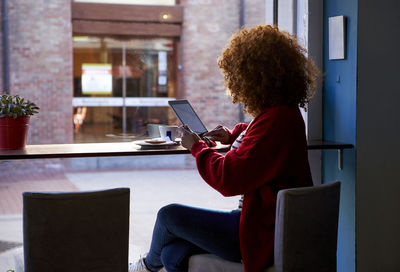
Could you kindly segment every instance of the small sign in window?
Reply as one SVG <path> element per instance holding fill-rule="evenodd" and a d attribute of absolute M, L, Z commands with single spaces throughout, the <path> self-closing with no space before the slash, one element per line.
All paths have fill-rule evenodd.
<path fill-rule="evenodd" d="M 112 64 L 95 64 L 91 63 L 91 64 L 84 63 L 82 66 L 82 94 L 86 95 L 97 94 L 112 94 Z"/>

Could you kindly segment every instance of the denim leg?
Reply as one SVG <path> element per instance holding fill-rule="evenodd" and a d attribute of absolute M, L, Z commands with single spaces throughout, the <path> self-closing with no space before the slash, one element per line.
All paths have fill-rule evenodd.
<path fill-rule="evenodd" d="M 189 242 L 185 240 L 180 239 L 176 239 L 175 241 L 167 245 L 162 249 L 161 256 L 161 260 L 167 272 L 181 272 L 188 271 L 188 261 L 190 256 L 197 254 L 204 253 L 205 251 Z"/>
<path fill-rule="evenodd" d="M 240 212 L 236 210 L 230 211 L 213 210 L 193 207 L 177 204 L 171 204 L 160 209 L 158 213 L 154 229 L 150 250 L 145 260 L 146 264 L 151 270 L 156 271 L 163 266 L 163 260 L 169 259 L 169 266 L 174 267 L 181 267 L 181 264 L 171 265 L 172 260 L 181 261 L 187 261 L 187 257 L 193 254 L 191 251 L 201 249 L 205 251 L 219 256 L 225 259 L 239 262 L 241 258 L 239 238 L 239 230 Z M 178 242 L 173 245 L 177 240 L 183 240 L 187 242 Z M 162 253 L 164 247 L 167 251 Z M 174 251 L 170 250 L 174 247 Z M 169 250 L 168 245 L 171 245 Z"/>

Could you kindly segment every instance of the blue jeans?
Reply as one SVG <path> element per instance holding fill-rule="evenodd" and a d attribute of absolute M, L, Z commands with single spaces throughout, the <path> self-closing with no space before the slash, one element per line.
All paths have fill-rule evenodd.
<path fill-rule="evenodd" d="M 145 262 L 147 267 L 153 271 L 157 271 L 164 266 L 168 272 L 183 271 L 188 271 L 188 260 L 191 255 L 202 253 L 211 253 L 231 261 L 240 262 L 241 258 L 239 238 L 239 232 L 240 210 L 229 211 L 213 210 L 193 207 L 177 204 L 172 204 L 164 207 L 159 210 L 153 232 L 152 240 L 149 252 L 146 257 Z"/>

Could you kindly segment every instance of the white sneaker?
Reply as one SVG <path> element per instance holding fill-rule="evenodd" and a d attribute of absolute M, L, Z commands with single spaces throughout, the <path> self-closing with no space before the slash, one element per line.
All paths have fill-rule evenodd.
<path fill-rule="evenodd" d="M 130 263 L 129 266 L 129 272 L 150 272 L 152 271 L 148 270 L 144 262 L 144 259 L 146 258 L 141 258 L 135 263 Z"/>

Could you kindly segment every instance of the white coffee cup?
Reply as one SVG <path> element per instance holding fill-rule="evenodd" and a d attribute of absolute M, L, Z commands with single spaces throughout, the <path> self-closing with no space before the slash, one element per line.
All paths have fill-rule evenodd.
<path fill-rule="evenodd" d="M 159 127 L 160 137 L 164 139 L 168 136 L 171 141 L 175 141 L 180 135 L 180 130 L 178 126 L 160 125 Z"/>

